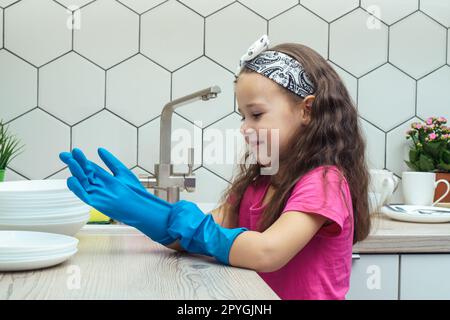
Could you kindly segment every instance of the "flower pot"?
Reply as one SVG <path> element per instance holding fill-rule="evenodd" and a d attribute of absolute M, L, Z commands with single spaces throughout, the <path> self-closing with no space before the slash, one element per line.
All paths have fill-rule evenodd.
<path fill-rule="evenodd" d="M 440 183 L 437 187 L 435 192 L 435 196 L 434 201 L 435 201 L 441 197 L 446 191 L 447 188 L 445 184 L 444 183 Z M 436 172 L 436 181 L 441 180 L 439 179 L 444 179 L 448 181 L 450 184 L 450 173 L 446 172 Z M 445 198 L 440 201 L 440 203 L 450 203 L 450 191 Z"/>
<path fill-rule="evenodd" d="M 3 182 L 5 177 L 5 171 L 7 170 L 3 169 L 0 169 L 0 182 Z"/>

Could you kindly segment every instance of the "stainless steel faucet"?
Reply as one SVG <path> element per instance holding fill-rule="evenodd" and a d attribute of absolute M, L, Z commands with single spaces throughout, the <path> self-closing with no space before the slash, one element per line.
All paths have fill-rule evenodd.
<path fill-rule="evenodd" d="M 194 148 L 188 148 L 188 173 L 174 173 L 171 161 L 171 145 L 172 123 L 172 114 L 175 109 L 183 105 L 199 100 L 207 101 L 216 97 L 221 91 L 220 86 L 213 86 L 177 99 L 166 104 L 162 110 L 160 124 L 160 160 L 158 164 L 155 164 L 155 177 L 144 175 L 139 175 L 140 182 L 148 189 L 154 189 L 156 196 L 171 203 L 179 202 L 180 192 L 184 190 L 191 192 L 195 191 L 196 182 L 196 178 L 192 171 L 194 164 Z"/>

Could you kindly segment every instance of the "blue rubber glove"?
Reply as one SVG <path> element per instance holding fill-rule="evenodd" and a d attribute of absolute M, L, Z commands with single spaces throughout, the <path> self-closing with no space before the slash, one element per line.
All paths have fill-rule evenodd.
<path fill-rule="evenodd" d="M 68 165 L 73 176 L 67 180 L 68 188 L 78 197 L 87 204 L 113 219 L 134 227 L 141 231 L 155 241 L 165 245 L 172 243 L 176 240 L 167 233 L 169 216 L 172 208 L 171 204 L 148 192 L 141 184 L 137 185 L 135 179 L 130 176 L 134 173 L 127 174 L 124 169 L 125 165 L 119 165 L 117 158 L 110 158 L 108 153 L 98 151 L 101 158 L 107 157 L 106 164 L 110 167 L 112 172 L 117 173 L 124 179 L 125 183 L 115 176 L 112 175 L 96 164 L 86 159 L 81 150 L 75 151 L 74 149 L 73 158 L 70 153 L 64 152 L 60 154 L 60 159 Z"/>
<path fill-rule="evenodd" d="M 131 170 L 128 169 L 123 163 L 107 150 L 103 148 L 98 148 L 98 155 L 118 180 L 135 190 L 140 188 L 146 195 L 147 191 L 145 188 Z M 95 172 L 97 165 L 87 159 L 83 152 L 79 148 L 74 148 L 71 153 L 69 152 L 64 152 L 60 153 L 60 158 L 63 162 L 67 164 L 68 159 L 72 158 L 76 160 L 88 177 L 91 177 Z"/>
<path fill-rule="evenodd" d="M 225 264 L 229 265 L 229 254 L 233 243 L 237 236 L 249 229 L 243 228 L 238 228 L 230 229 L 222 227 L 214 221 L 213 217 L 210 213 L 204 214 L 195 203 L 183 200 L 174 203 L 170 216 L 168 233 L 174 238 L 179 238 L 181 246 L 187 251 L 193 253 L 197 253 L 215 257 L 219 261 Z"/>
<path fill-rule="evenodd" d="M 83 196 L 83 191 L 77 184 L 81 181 L 88 180 L 87 188 L 92 189 L 89 183 L 94 185 L 103 182 L 98 188 L 104 188 L 103 193 L 110 196 L 95 196 L 98 206 L 104 209 L 100 209 L 91 204 L 87 203 L 114 219 L 133 226 L 140 230 L 154 240 L 163 244 L 167 244 L 179 239 L 182 247 L 190 253 L 197 253 L 215 257 L 219 261 L 225 264 L 229 264 L 229 252 L 236 237 L 241 233 L 247 230 L 246 228 L 226 229 L 215 223 L 211 214 L 204 214 L 195 203 L 184 200 L 179 201 L 174 204 L 170 204 L 148 192 L 140 183 L 133 173 L 126 168 L 119 160 L 106 150 L 100 148 L 98 151 L 99 155 L 115 176 L 113 177 L 100 167 L 86 158 L 80 149 L 74 149 L 72 154 L 68 153 L 61 153 L 60 158 L 66 163 L 74 176 L 68 180 L 68 185 L 71 190 L 84 201 Z M 158 212 L 148 215 L 135 214 L 133 210 L 127 208 L 126 212 L 122 212 L 120 207 L 114 204 L 125 196 L 132 208 L 137 206 L 139 211 L 140 204 L 130 202 L 141 201 L 121 189 L 126 185 L 138 195 L 150 201 L 147 206 Z M 168 220 L 154 221 L 155 216 L 168 216 Z M 164 239 L 171 239 L 166 241 L 159 241 L 154 233 L 162 234 Z M 111 182 L 111 177 L 121 181 L 123 186 L 117 185 Z M 73 177 L 77 177 L 77 181 L 69 182 Z M 130 221 L 132 216 L 138 220 Z M 152 221 L 143 221 L 139 223 L 139 219 Z M 115 199 L 111 202 L 111 198 L 115 195 Z"/>

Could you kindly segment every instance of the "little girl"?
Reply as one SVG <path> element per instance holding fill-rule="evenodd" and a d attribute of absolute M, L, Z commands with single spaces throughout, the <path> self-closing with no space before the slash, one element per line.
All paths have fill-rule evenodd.
<path fill-rule="evenodd" d="M 333 69 L 317 52 L 301 44 L 286 43 L 268 49 L 268 37 L 263 35 L 241 60 L 235 90 L 242 121 L 241 131 L 252 150 L 244 155 L 246 160 L 252 153 L 258 161 L 250 165 L 240 164 L 240 171 L 222 197 L 220 207 L 205 216 L 193 203 L 182 200 L 172 205 L 144 192 L 135 177 L 115 158 L 102 148 L 98 153 L 114 174 L 114 178 L 85 158 L 79 150 L 59 155 L 68 165 L 74 177 L 68 179 L 68 187 L 84 201 L 115 219 L 134 226 L 156 241 L 173 249 L 214 256 L 223 263 L 255 270 L 282 299 L 344 299 L 349 287 L 352 259 L 352 245 L 366 238 L 370 229 L 367 192 L 369 176 L 365 161 L 365 145 L 359 125 L 357 112 L 342 81 Z M 263 168 L 273 165 L 274 159 L 267 160 L 260 150 L 272 150 L 275 144 L 279 155 L 277 172 L 268 175 L 261 174 Z M 117 199 L 123 197 L 128 200 L 127 208 L 122 211 Z M 149 205 L 153 207 L 158 214 L 149 214 Z M 104 179 L 104 183 L 92 183 L 96 179 Z M 251 133 L 257 133 L 257 139 L 250 139 Z"/>
<path fill-rule="evenodd" d="M 212 212 L 215 220 L 228 228 L 244 227 L 254 232 L 245 232 L 238 236 L 231 247 L 229 260 L 231 265 L 254 269 L 282 299 L 344 299 L 349 287 L 353 243 L 363 240 L 368 234 L 370 227 L 367 198 L 368 172 L 364 159 L 365 146 L 359 126 L 357 112 L 342 81 L 331 66 L 315 51 L 303 45 L 289 43 L 278 45 L 266 51 L 268 38 L 263 36 L 250 50 L 250 54 L 241 60 L 241 69 L 236 80 L 236 96 L 242 118 L 241 131 L 248 141 L 247 131 L 251 134 L 265 129 L 269 135 L 257 134 L 258 140 L 251 145 L 259 160 L 265 156 L 261 152 L 263 144 L 267 144 L 265 150 L 272 150 L 270 133 L 278 129 L 278 144 L 280 159 L 278 173 L 274 175 L 260 175 L 261 163 L 241 167 L 240 173 L 222 198 L 222 206 Z"/>

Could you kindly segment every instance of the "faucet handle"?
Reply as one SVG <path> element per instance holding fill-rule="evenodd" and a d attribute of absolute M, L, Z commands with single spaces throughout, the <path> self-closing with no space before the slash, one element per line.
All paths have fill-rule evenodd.
<path fill-rule="evenodd" d="M 143 186 L 147 189 L 153 189 L 155 190 L 160 189 L 164 190 L 167 188 L 160 187 L 158 186 L 158 182 L 157 178 L 147 174 L 139 174 L 138 177 L 139 180 Z"/>
<path fill-rule="evenodd" d="M 188 150 L 188 171 L 187 175 L 192 175 L 193 168 L 194 164 L 194 149 L 193 147 L 189 147 Z"/>
<path fill-rule="evenodd" d="M 196 182 L 196 178 L 193 173 L 194 159 L 194 148 L 189 146 L 188 151 L 188 166 L 189 170 L 187 174 L 184 175 L 184 189 L 188 192 L 194 192 L 195 190 Z"/>

